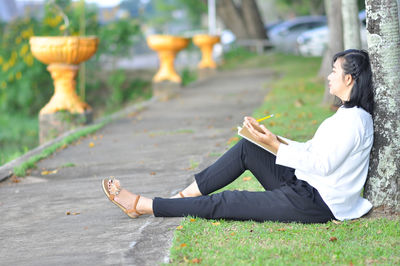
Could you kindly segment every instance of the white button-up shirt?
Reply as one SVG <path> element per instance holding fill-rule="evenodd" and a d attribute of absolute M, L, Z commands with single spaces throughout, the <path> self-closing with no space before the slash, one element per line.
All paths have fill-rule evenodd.
<path fill-rule="evenodd" d="M 298 179 L 306 181 L 312 186 L 317 189 L 321 196 L 332 212 L 336 219 L 342 220 L 358 218 L 365 214 L 372 208 L 372 204 L 367 200 L 362 198 L 360 194 L 366 181 L 369 163 L 369 157 L 373 142 L 373 123 L 371 115 L 363 109 L 358 107 L 348 108 L 340 107 L 336 113 L 324 121 L 319 127 L 312 139 L 304 143 L 287 140 L 289 145 L 280 144 L 277 155 L 276 163 L 296 169 L 295 174 Z"/>

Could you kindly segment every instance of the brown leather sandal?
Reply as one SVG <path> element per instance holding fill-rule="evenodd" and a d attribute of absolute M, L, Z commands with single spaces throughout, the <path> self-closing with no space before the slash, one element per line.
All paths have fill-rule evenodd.
<path fill-rule="evenodd" d="M 113 176 L 113 179 L 103 179 L 102 183 L 102 187 L 104 192 L 111 202 L 112 202 L 124 211 L 125 214 L 132 218 L 137 218 L 142 214 L 137 211 L 136 209 L 138 202 L 140 198 L 140 195 L 137 195 L 132 209 L 127 209 L 123 206 L 114 200 L 115 196 L 119 194 L 121 190 L 121 189 L 116 187 L 115 183 L 115 179 Z M 109 182 L 112 182 L 116 189 L 116 191 L 114 192 L 109 190 L 108 185 Z"/>

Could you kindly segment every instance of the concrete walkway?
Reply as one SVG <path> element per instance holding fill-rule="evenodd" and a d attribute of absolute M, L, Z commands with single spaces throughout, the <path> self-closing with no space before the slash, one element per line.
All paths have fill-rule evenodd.
<path fill-rule="evenodd" d="M 169 251 L 175 227 L 179 225 L 181 218 L 156 218 L 152 216 L 142 216 L 138 219 L 132 220 L 106 198 L 101 188 L 101 180 L 106 177 L 115 176 L 119 178 L 123 186 L 129 190 L 150 197 L 159 196 L 168 197 L 178 192 L 193 181 L 193 175 L 217 159 L 227 148 L 228 139 L 236 135 L 236 126 L 241 124 L 244 116 L 252 113 L 261 103 L 267 92 L 266 84 L 271 75 L 265 70 L 244 70 L 231 72 L 222 72 L 212 78 L 197 82 L 188 87 L 182 89 L 180 96 L 165 102 L 152 102 L 143 110 L 129 113 L 120 119 L 115 119 L 93 135 L 83 139 L 40 162 L 37 169 L 33 171 L 19 183 L 13 183 L 8 180 L 0 183 L 0 194 L 1 226 L 0 259 L 2 265 L 153 265 L 169 261 Z M 43 170 L 52 174 L 43 175 Z"/>

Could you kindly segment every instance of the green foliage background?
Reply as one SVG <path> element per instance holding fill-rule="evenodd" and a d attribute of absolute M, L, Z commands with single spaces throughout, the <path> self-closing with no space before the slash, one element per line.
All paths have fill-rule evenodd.
<path fill-rule="evenodd" d="M 106 24 L 99 23 L 97 6 L 88 4 L 82 5 L 71 0 L 55 0 L 69 19 L 69 27 L 66 26 L 61 12 L 57 9 L 47 0 L 43 12 L 43 17 L 39 18 L 33 17 L 28 14 L 7 23 L 0 23 L 0 32 L 1 36 L 0 43 L 0 165 L 12 159 L 21 155 L 38 144 L 38 128 L 37 115 L 39 111 L 49 100 L 54 91 L 51 77 L 44 64 L 35 59 L 30 52 L 29 38 L 33 36 L 54 36 L 69 35 L 76 36 L 80 35 L 80 17 L 84 11 L 85 23 L 85 35 L 97 35 L 100 40 L 99 46 L 95 56 L 86 63 L 87 91 L 92 98 L 87 100 L 91 105 L 102 94 L 95 91 L 107 89 L 105 93 L 111 93 L 112 97 L 103 96 L 101 100 L 109 100 L 102 105 L 108 108 L 112 105 L 119 105 L 132 98 L 131 96 L 138 93 L 132 89 L 137 86 L 148 91 L 149 83 L 142 80 L 128 80 L 126 72 L 112 71 L 108 80 L 115 80 L 117 74 L 122 82 L 128 83 L 124 92 L 117 91 L 123 88 L 122 83 L 117 87 L 107 81 L 103 83 L 99 82 L 98 77 L 103 70 L 100 59 L 105 57 L 112 58 L 123 55 L 128 56 L 133 44 L 143 38 L 139 21 L 129 17 L 125 17 Z M 130 90 L 126 89 L 130 85 Z"/>

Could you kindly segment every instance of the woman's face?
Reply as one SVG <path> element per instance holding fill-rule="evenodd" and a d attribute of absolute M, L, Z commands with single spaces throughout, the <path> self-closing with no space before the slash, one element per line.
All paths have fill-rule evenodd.
<path fill-rule="evenodd" d="M 344 75 L 344 74 L 342 67 L 343 58 L 338 58 L 334 64 L 332 70 L 331 74 L 328 76 L 329 88 L 330 94 L 334 95 L 338 97 L 343 101 L 348 101 L 350 97 L 350 93 L 353 86 L 353 80 L 350 74 Z"/>

